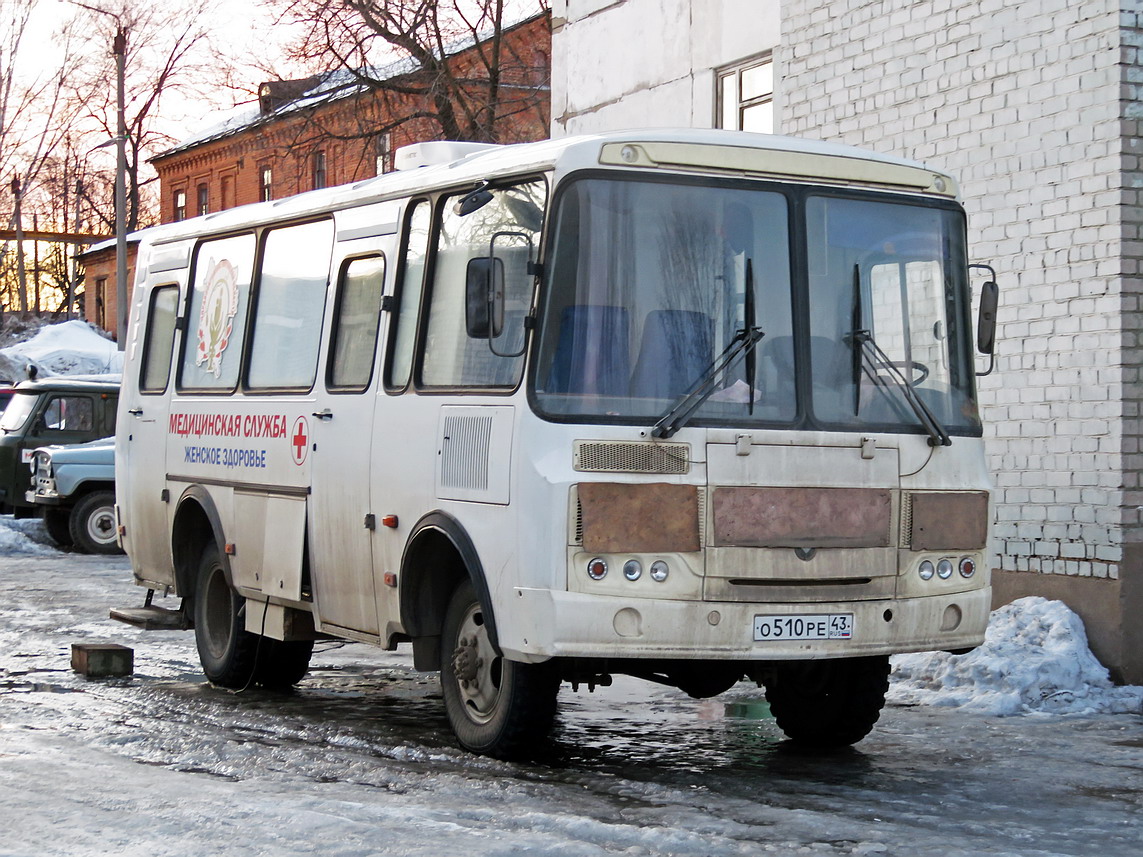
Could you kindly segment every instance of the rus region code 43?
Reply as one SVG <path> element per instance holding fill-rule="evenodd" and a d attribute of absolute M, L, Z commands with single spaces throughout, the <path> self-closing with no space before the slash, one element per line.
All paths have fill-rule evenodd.
<path fill-rule="evenodd" d="M 838 613 L 834 614 L 800 615 L 755 615 L 753 636 L 755 641 L 782 640 L 807 640 L 852 639 L 854 630 L 854 615 L 850 613 Z"/>

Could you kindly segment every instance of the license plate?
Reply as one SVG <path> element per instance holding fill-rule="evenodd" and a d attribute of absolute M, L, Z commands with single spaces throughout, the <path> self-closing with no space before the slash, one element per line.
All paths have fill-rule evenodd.
<path fill-rule="evenodd" d="M 755 641 L 764 641 L 849 639 L 853 638 L 854 622 L 854 614 L 820 614 L 816 615 L 755 615 L 753 634 Z"/>

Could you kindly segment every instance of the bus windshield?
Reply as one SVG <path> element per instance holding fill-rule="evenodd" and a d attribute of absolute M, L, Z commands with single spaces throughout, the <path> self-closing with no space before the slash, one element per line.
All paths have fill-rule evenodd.
<path fill-rule="evenodd" d="M 709 378 L 727 353 L 735 354 L 688 420 L 691 425 L 811 427 L 934 433 L 929 420 L 951 433 L 978 433 L 970 346 L 963 215 L 953 207 L 829 195 L 806 188 L 770 188 L 589 178 L 572 182 L 558 198 L 546 268 L 548 275 L 533 383 L 536 408 L 545 417 L 562 421 L 654 424 Z M 734 348 L 747 331 L 749 314 L 762 338 L 753 349 Z M 794 212 L 804 212 L 805 224 L 792 227 Z"/>

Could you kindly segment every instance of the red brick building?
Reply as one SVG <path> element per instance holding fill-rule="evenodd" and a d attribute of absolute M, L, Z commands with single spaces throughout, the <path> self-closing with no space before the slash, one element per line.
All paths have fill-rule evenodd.
<path fill-rule="evenodd" d="M 393 168 L 393 153 L 403 145 L 441 138 L 439 123 L 425 115 L 434 111 L 426 96 L 370 90 L 357 83 L 349 72 L 339 71 L 295 81 L 275 81 L 262 84 L 258 103 L 151 159 L 160 179 L 160 222 L 170 222 L 250 203 L 374 177 Z M 494 142 L 528 142 L 548 137 L 550 113 L 549 87 L 551 46 L 550 16 L 546 12 L 504 30 L 501 36 L 502 62 L 497 113 L 490 124 Z M 115 332 L 115 246 L 99 245 L 80 257 L 84 265 L 84 314 L 89 321 Z M 473 93 L 481 91 L 478 45 L 470 45 L 449 56 L 449 68 L 458 79 L 473 79 Z M 406 63 L 397 63 L 377 76 L 398 83 L 411 76 Z M 133 274 L 134 249 L 129 252 L 129 283 Z"/>

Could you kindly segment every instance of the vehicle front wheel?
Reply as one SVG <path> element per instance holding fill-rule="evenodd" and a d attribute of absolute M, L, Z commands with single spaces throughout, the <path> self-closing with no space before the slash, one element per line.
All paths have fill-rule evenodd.
<path fill-rule="evenodd" d="M 534 752 L 549 734 L 555 717 L 559 677 L 548 664 L 527 664 L 509 661 L 496 651 L 488 634 L 483 608 L 470 583 L 466 581 L 454 593 L 445 616 L 441 652 L 441 683 L 446 711 L 453 730 L 461 744 L 470 751 L 503 759 L 523 758 Z"/>
<path fill-rule="evenodd" d="M 778 665 L 772 677 L 766 681 L 766 698 L 777 724 L 792 741 L 809 747 L 834 748 L 855 744 L 869 733 L 878 719 L 888 690 L 889 660 L 887 655 L 812 661 L 785 662 Z"/>
<path fill-rule="evenodd" d="M 114 491 L 95 491 L 85 496 L 73 507 L 69 519 L 69 529 L 71 538 L 75 546 L 83 552 L 95 554 L 114 554 L 123 552 L 117 540 L 114 505 L 115 501 Z"/>
<path fill-rule="evenodd" d="M 51 538 L 62 547 L 71 547 L 74 542 L 70 529 L 70 509 L 55 507 L 46 507 L 43 512 L 43 518 L 46 530 Z"/>

